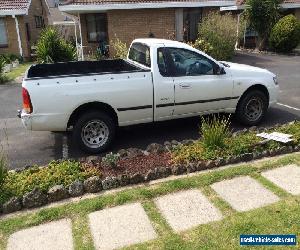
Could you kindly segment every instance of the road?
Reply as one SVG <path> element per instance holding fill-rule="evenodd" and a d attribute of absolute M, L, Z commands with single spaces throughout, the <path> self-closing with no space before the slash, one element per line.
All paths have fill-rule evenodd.
<path fill-rule="evenodd" d="M 80 151 L 72 143 L 70 134 L 63 133 L 41 132 L 26 131 L 21 125 L 21 121 L 16 116 L 16 110 L 21 107 L 21 88 L 19 84 L 14 85 L 0 85 L 0 148 L 7 157 L 10 169 L 20 168 L 27 165 L 40 164 L 46 164 L 53 159 L 70 158 L 76 158 L 86 155 Z M 270 109 L 264 121 L 260 126 L 269 126 L 294 120 L 300 118 L 300 56 L 263 55 L 261 54 L 247 54 L 239 53 L 232 61 L 266 68 L 277 74 L 279 79 L 280 89 L 279 104 L 275 107 Z M 116 140 L 111 150 L 115 151 L 121 148 L 137 147 L 144 148 L 149 144 L 154 142 L 161 143 L 167 140 L 197 139 L 199 135 L 199 127 L 200 117 L 187 119 L 122 128 L 118 131 Z M 233 120 L 232 125 L 234 130 L 243 128 Z"/>

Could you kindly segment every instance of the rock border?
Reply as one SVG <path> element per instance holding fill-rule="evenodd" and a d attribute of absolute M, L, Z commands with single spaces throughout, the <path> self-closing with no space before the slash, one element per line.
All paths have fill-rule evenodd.
<path fill-rule="evenodd" d="M 98 176 L 93 176 L 83 181 L 77 180 L 67 187 L 60 185 L 56 185 L 52 187 L 45 193 L 36 188 L 20 197 L 13 197 L 2 205 L 0 205 L 0 214 L 7 214 L 22 210 L 24 208 L 26 209 L 35 208 L 71 197 L 76 197 L 81 196 L 86 193 L 96 193 L 105 190 L 142 183 L 146 183 L 153 180 L 165 178 L 172 175 L 183 175 L 189 173 L 216 168 L 227 165 L 234 164 L 256 160 L 266 157 L 271 157 L 300 151 L 300 145 L 294 145 L 284 144 L 283 146 L 270 150 L 266 150 L 262 152 L 248 153 L 227 158 L 228 159 L 220 158 L 214 160 L 191 162 L 187 164 L 179 164 L 168 167 L 161 167 L 150 170 L 145 174 L 142 174 L 138 172 L 130 175 L 124 174 L 117 176 L 110 176 L 102 179 Z M 172 147 L 180 145 L 188 145 L 194 142 L 194 140 L 184 140 L 180 142 L 175 140 L 170 141 L 166 141 L 164 145 L 156 143 L 149 144 L 146 151 L 136 148 L 122 149 L 118 152 L 121 157 L 134 157 L 140 155 L 158 154 L 170 151 Z M 275 128 L 281 125 L 277 124 L 275 126 L 267 128 L 257 129 L 256 127 L 252 127 L 239 131 L 233 133 L 233 136 L 251 131 L 260 132 Z M 98 156 L 89 156 L 78 159 L 81 162 L 89 162 L 93 163 L 102 159 Z M 18 169 L 12 171 L 18 172 L 24 169 Z M 28 165 L 25 169 L 29 169 Z"/>

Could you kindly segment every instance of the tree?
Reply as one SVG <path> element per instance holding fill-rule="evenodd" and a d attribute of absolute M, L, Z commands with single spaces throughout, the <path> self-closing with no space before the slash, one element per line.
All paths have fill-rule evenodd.
<path fill-rule="evenodd" d="M 280 4 L 283 0 L 247 0 L 246 3 L 246 10 L 245 10 L 247 18 L 251 27 L 257 31 L 259 38 L 258 46 L 257 46 L 259 50 L 264 50 L 266 45 L 267 40 L 273 27 L 278 20 L 280 16 L 279 9 L 280 11 Z"/>

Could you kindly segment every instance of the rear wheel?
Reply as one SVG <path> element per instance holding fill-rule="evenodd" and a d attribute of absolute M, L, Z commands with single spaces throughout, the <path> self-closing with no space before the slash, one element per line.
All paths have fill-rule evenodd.
<path fill-rule="evenodd" d="M 109 147 L 113 140 L 115 135 L 116 126 L 113 120 L 110 116 L 102 112 L 98 112 L 90 112 L 81 116 L 76 123 L 73 130 L 73 139 L 74 143 L 78 144 L 81 149 L 86 152 L 94 154 L 99 153 L 105 150 Z"/>
<path fill-rule="evenodd" d="M 245 94 L 239 102 L 237 107 L 236 114 L 239 122 L 240 122 L 245 125 L 252 126 L 259 124 L 264 117 L 267 111 L 268 107 L 268 99 L 266 95 L 262 91 L 258 90 L 252 90 Z"/>

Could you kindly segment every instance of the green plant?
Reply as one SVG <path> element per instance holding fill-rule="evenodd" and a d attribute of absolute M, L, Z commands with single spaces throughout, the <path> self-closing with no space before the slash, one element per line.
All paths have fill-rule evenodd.
<path fill-rule="evenodd" d="M 6 62 L 4 58 L 5 57 L 0 56 L 0 84 L 2 84 L 6 82 L 7 81 L 7 77 L 5 76 L 3 72 Z"/>
<path fill-rule="evenodd" d="M 229 122 L 230 117 L 226 118 L 222 118 L 215 115 L 211 118 L 210 117 L 206 118 L 202 117 L 201 127 L 200 132 L 202 136 L 202 140 L 204 147 L 212 149 L 221 148 L 225 147 L 225 139 L 227 139 L 230 135 L 229 124 L 230 126 L 230 120 Z"/>
<path fill-rule="evenodd" d="M 111 151 L 108 155 L 107 153 L 106 156 L 102 158 L 102 163 L 103 163 L 108 166 L 110 167 L 114 167 L 113 168 L 117 166 L 117 163 L 120 158 L 120 155 L 118 154 L 113 154 Z"/>
<path fill-rule="evenodd" d="M 60 37 L 59 33 L 56 29 L 52 27 L 47 27 L 49 28 L 44 29 L 41 34 L 36 46 L 37 60 L 41 63 L 46 63 L 63 62 L 76 60 L 76 50 L 74 46 L 70 43 L 65 41 L 64 39 Z"/>
<path fill-rule="evenodd" d="M 245 13 L 251 27 L 256 30 L 259 36 L 259 42 L 257 45 L 259 50 L 264 50 L 265 48 L 266 42 L 273 27 L 278 20 L 280 16 L 279 9 L 280 11 L 280 4 L 283 0 L 246 0 L 246 8 Z"/>
<path fill-rule="evenodd" d="M 199 25 L 199 33 L 198 35 L 200 40 L 203 40 L 211 46 L 212 50 L 210 51 L 210 55 L 218 60 L 225 60 L 229 59 L 233 56 L 234 52 L 235 44 L 238 38 L 237 35 L 237 23 L 233 16 L 229 13 L 222 15 L 216 12 L 210 12 L 203 20 Z"/>
<path fill-rule="evenodd" d="M 300 42 L 300 22 L 294 15 L 290 14 L 280 19 L 275 25 L 272 29 L 270 36 L 270 45 L 275 51 L 284 52 L 289 52 L 296 48 Z"/>
<path fill-rule="evenodd" d="M 7 170 L 5 158 L 0 154 L 0 192 L 2 192 L 2 187 L 6 178 L 7 174 Z"/>
<path fill-rule="evenodd" d="M 63 162 L 55 161 L 51 162 L 47 167 L 41 167 L 36 166 L 19 172 L 9 172 L 7 175 L 3 185 L 3 193 L 0 193 L 0 203 L 3 202 L 13 196 L 21 196 L 28 192 L 32 191 L 36 187 L 40 188 L 42 191 L 46 191 L 53 186 L 61 184 L 65 186 L 70 185 L 73 181 L 78 180 L 84 180 L 92 176 L 97 175 L 101 175 L 101 173 L 98 169 L 94 168 L 86 168 L 78 162 L 69 160 L 67 161 L 61 161 Z"/>
<path fill-rule="evenodd" d="M 113 58 L 117 58 L 124 59 L 127 57 L 128 49 L 127 44 L 121 41 L 121 40 L 117 38 L 113 41 L 111 41 L 111 45 L 113 50 L 113 54 L 114 54 Z"/>
<path fill-rule="evenodd" d="M 188 44 L 193 47 L 209 55 L 213 52 L 214 49 L 213 49 L 212 45 L 208 42 L 202 39 L 198 38 L 195 42 L 189 42 Z"/>

